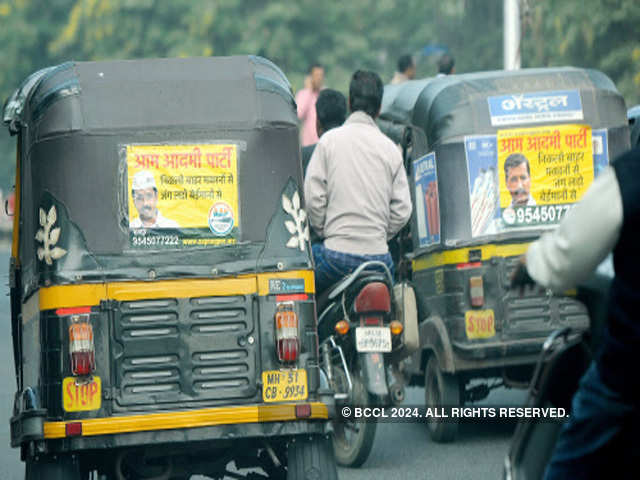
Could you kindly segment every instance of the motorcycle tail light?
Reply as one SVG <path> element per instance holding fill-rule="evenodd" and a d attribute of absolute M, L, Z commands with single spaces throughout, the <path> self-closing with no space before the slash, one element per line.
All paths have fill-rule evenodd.
<path fill-rule="evenodd" d="M 356 313 L 379 312 L 389 313 L 391 309 L 390 293 L 386 284 L 381 282 L 373 282 L 366 285 L 359 293 L 356 298 L 354 306 Z"/>
<path fill-rule="evenodd" d="M 484 299 L 483 276 L 472 276 L 469 280 L 471 303 L 472 307 L 482 307 L 484 304 Z"/>
<path fill-rule="evenodd" d="M 293 363 L 298 360 L 299 348 L 299 339 L 298 316 L 294 310 L 292 301 L 277 304 L 277 309 L 275 317 L 276 335 L 276 348 L 279 361 L 283 363 Z"/>
<path fill-rule="evenodd" d="M 74 376 L 85 376 L 89 375 L 95 371 L 95 349 L 93 329 L 90 319 L 89 313 L 72 313 L 69 317 L 69 325 L 68 330 L 71 371 Z"/>
<path fill-rule="evenodd" d="M 367 326 L 380 326 L 383 324 L 383 320 L 382 316 L 365 316 L 362 323 Z"/>

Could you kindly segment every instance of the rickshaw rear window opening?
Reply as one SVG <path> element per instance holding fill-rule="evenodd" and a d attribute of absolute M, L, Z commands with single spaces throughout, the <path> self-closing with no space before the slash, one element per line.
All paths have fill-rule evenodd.
<path fill-rule="evenodd" d="M 204 143 L 166 144 L 136 144 L 122 145 L 120 149 L 121 162 L 125 173 L 122 178 L 126 195 L 122 202 L 126 216 L 123 223 L 128 227 L 129 247 L 136 250 L 182 249 L 196 247 L 212 247 L 238 244 L 240 240 L 241 230 L 239 195 L 239 159 L 244 143 L 221 141 Z"/>

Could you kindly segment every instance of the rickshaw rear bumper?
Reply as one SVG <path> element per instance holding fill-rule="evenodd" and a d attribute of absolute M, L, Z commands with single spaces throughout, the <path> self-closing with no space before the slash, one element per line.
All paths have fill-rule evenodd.
<path fill-rule="evenodd" d="M 478 343 L 452 342 L 454 363 L 456 371 L 478 370 L 511 366 L 532 365 L 537 362 L 544 343 L 548 335 L 533 338 L 509 340 Z"/>
<path fill-rule="evenodd" d="M 315 433 L 326 433 L 328 429 L 331 407 L 319 401 L 294 404 L 267 404 L 221 407 L 193 410 L 81 419 L 68 421 L 46 421 L 46 409 L 21 411 L 11 418 L 11 446 L 16 447 L 33 442 L 37 443 L 37 449 L 43 453 L 66 452 L 94 449 L 105 449 L 158 444 L 212 441 L 230 442 L 237 439 L 276 437 Z"/>

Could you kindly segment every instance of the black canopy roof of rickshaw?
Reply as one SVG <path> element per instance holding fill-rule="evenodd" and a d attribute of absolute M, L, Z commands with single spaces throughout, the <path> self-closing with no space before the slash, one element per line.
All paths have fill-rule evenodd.
<path fill-rule="evenodd" d="M 27 78 L 6 103 L 2 119 L 14 133 L 22 123 L 38 122 L 45 129 L 40 133 L 48 135 L 75 130 L 91 130 L 178 127 L 186 126 L 205 127 L 254 128 L 264 124 L 297 124 L 295 110 L 291 108 L 294 101 L 288 79 L 277 66 L 268 60 L 255 56 L 125 60 L 90 62 L 70 62 L 38 71 Z M 80 115 L 70 116 L 67 109 L 50 109 L 58 100 L 72 96 L 81 102 Z M 266 92 L 277 93 L 282 101 L 278 103 L 270 101 L 265 105 Z"/>
<path fill-rule="evenodd" d="M 69 62 L 41 70 L 28 77 L 5 104 L 3 119 L 12 133 L 20 133 L 21 218 L 20 249 L 25 298 L 39 285 L 115 279 L 144 279 L 151 268 L 158 278 L 210 277 L 214 268 L 216 276 L 310 267 L 308 251 L 285 246 L 291 235 L 286 227 L 287 214 L 281 204 L 285 193 L 290 199 L 302 181 L 296 106 L 287 77 L 269 60 L 255 56 Z M 234 143 L 238 148 L 237 172 L 239 223 L 238 242 L 231 245 L 144 250 L 143 254 L 131 246 L 128 212 L 127 165 L 122 148 L 128 145 L 215 144 Z M 57 223 L 63 228 L 57 245 L 70 252 L 49 266 L 35 256 L 39 210 L 48 211 L 54 204 L 57 208 Z"/>
<path fill-rule="evenodd" d="M 623 100 L 612 81 L 604 74 L 596 70 L 570 67 L 527 69 L 512 71 L 491 71 L 438 77 L 386 86 L 380 118 L 404 124 L 413 124 L 424 130 L 431 145 L 452 140 L 470 134 L 495 133 L 497 129 L 491 122 L 487 98 L 506 94 L 566 90 L 579 90 L 583 97 L 590 96 L 597 107 L 592 109 L 585 106 L 585 117 L 593 128 L 615 127 L 622 126 L 621 119 L 627 118 Z"/>

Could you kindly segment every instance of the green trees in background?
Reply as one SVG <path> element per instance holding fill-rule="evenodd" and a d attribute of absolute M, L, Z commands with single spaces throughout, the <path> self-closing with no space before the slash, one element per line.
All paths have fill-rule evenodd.
<path fill-rule="evenodd" d="M 391 79 L 397 58 L 404 53 L 416 54 L 419 76 L 435 75 L 437 55 L 423 56 L 424 46 L 444 46 L 455 56 L 457 73 L 502 68 L 502 0 L 352 0 L 348 2 L 306 0 L 0 0 L 0 98 L 3 102 L 28 74 L 40 68 L 68 60 L 91 60 L 158 57 L 260 54 L 276 62 L 288 76 L 295 90 L 301 87 L 308 64 L 318 61 L 327 67 L 327 85 L 346 92 L 350 75 L 357 67 L 375 70 L 386 80 Z M 571 65 L 601 69 L 614 80 L 630 106 L 640 102 L 640 39 L 633 34 L 640 21 L 640 3 L 630 0 L 522 0 L 526 11 L 521 49 L 523 67 Z M 14 143 L 4 129 L 0 135 L 0 189 L 12 186 L 15 159 Z"/>

